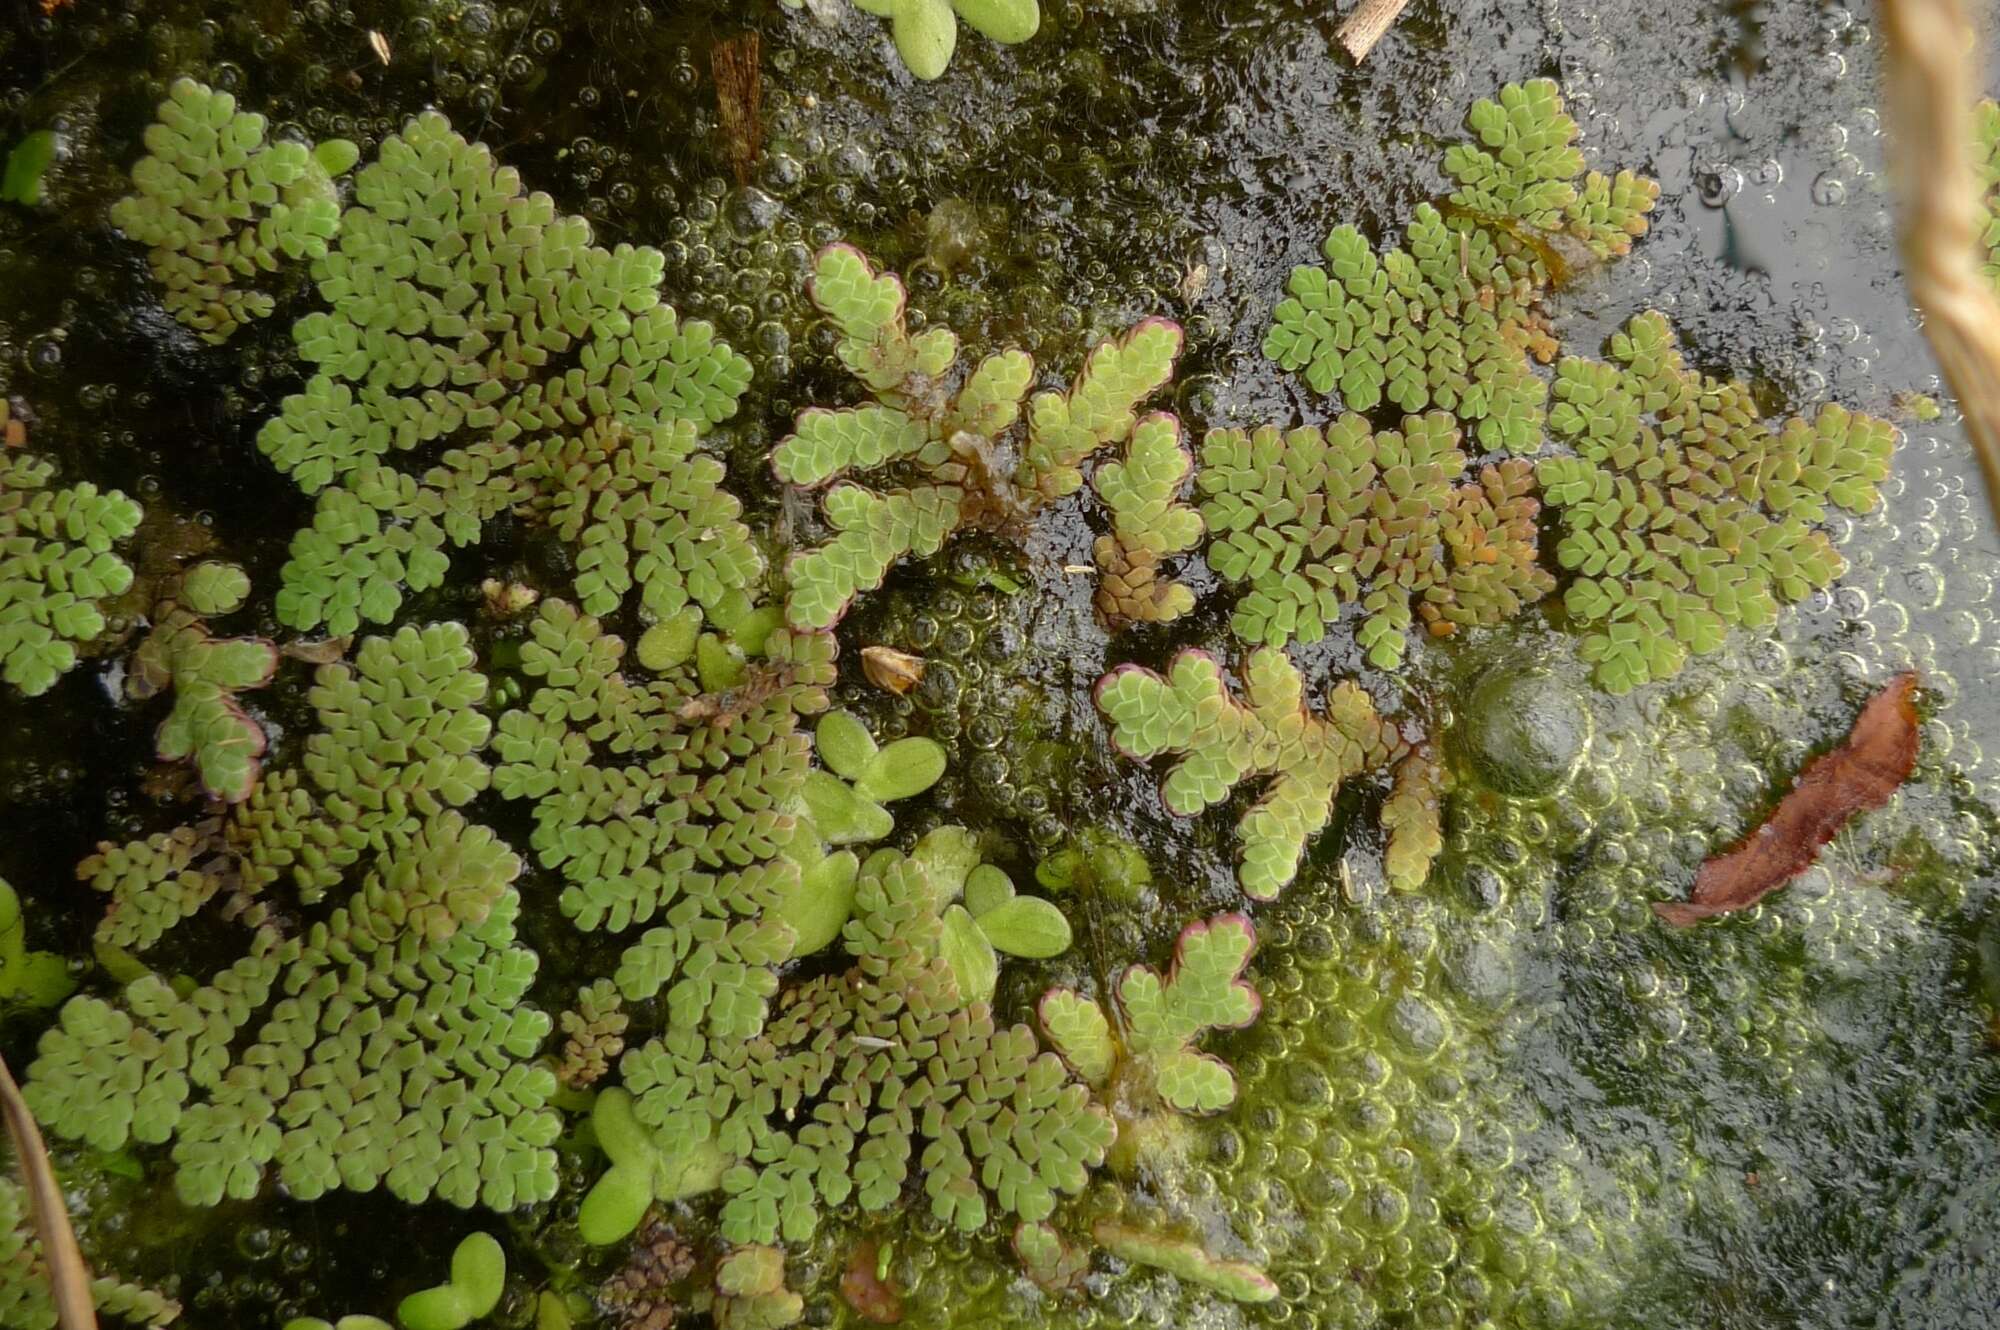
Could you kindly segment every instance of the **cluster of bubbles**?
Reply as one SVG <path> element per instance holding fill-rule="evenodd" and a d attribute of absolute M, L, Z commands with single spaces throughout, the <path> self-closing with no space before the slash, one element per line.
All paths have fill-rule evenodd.
<path fill-rule="evenodd" d="M 1324 1329 L 1392 1323 L 1427 1326 L 1570 1325 L 1603 1305 L 1615 1285 L 1610 1273 L 1636 1218 L 1630 1198 L 1603 1184 L 1575 1141 L 1549 1123 L 1508 1063 L 1515 968 L 1530 904 L 1523 898 L 1483 912 L 1441 894 L 1373 897 L 1322 872 L 1293 884 L 1278 908 L 1258 920 L 1264 949 L 1254 978 L 1266 998 L 1262 1019 L 1225 1053 L 1238 1069 L 1242 1092 L 1235 1110 L 1207 1133 L 1211 1158 L 1187 1179 L 1191 1194 L 1210 1193 L 1280 1285 L 1280 1300 L 1258 1311 L 1259 1323 Z"/>
<path fill-rule="evenodd" d="M 1036 853 L 1046 853 L 1062 840 L 1065 830 L 1061 815 L 1078 779 L 1072 746 L 1059 742 L 1054 730 L 1058 714 L 1089 681 L 1071 681 L 1067 662 L 1035 633 L 1036 597 L 1009 582 L 998 553 L 969 538 L 955 543 L 923 575 L 912 576 L 890 590 L 863 597 L 852 618 L 854 642 L 886 646 L 922 659 L 921 679 L 900 695 L 855 676 L 843 682 L 842 703 L 860 710 L 883 741 L 907 734 L 925 734 L 946 746 L 950 761 L 936 795 L 943 806 L 1010 818 L 1022 825 Z"/>

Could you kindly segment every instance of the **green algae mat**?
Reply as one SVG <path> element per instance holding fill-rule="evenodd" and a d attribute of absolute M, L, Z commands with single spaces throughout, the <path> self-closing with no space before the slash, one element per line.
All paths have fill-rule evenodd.
<path fill-rule="evenodd" d="M 248 0 L 43 0 L 0 21 L 0 1048 L 40 1126 L 102 1323 L 300 1330 L 765 1330 L 802 1327 L 1984 1328 L 2000 1308 L 2000 536 L 1898 270 L 1874 10 L 1870 5 L 1416 4 L 1359 67 L 1339 43 L 1340 7 L 1293 0 Z M 27 1178 L 12 1142 L 0 1184 L 0 1330 L 75 1330 Z M 2000 190 L 2000 110 L 1971 106 L 1985 184 Z"/>

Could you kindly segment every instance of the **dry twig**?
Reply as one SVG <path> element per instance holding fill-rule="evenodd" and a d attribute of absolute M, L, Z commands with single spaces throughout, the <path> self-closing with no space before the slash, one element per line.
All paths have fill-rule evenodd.
<path fill-rule="evenodd" d="M 1898 138 L 1894 160 L 1902 206 L 1902 244 L 1910 296 L 1925 315 L 1925 330 L 1965 418 L 1965 426 L 1983 472 L 1990 506 L 2000 518 L 2000 303 L 1979 266 L 1979 200 L 1969 128 L 1975 99 L 1973 68 L 1974 35 L 1961 0 L 1886 0 L 1883 14 L 1888 40 L 1886 63 L 1891 127 Z"/>
<path fill-rule="evenodd" d="M 716 43 L 711 50 L 711 71 L 715 81 L 718 113 L 727 152 L 738 185 L 747 185 L 762 148 L 760 36 L 752 30 Z"/>
<path fill-rule="evenodd" d="M 61 1330 L 97 1330 L 89 1273 L 70 1224 L 66 1208 L 38 1128 L 4 1060 L 0 1058 L 0 1105 L 28 1195 L 36 1231 L 49 1273 Z"/>
<path fill-rule="evenodd" d="M 1338 39 L 1358 64 L 1364 60 L 1401 14 L 1410 0 L 1362 0 L 1338 29 Z"/>

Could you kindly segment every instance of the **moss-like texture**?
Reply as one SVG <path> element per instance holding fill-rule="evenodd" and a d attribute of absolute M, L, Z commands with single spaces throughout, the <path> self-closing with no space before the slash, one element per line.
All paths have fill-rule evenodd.
<path fill-rule="evenodd" d="M 658 295 L 663 256 L 649 248 L 595 246 L 587 221 L 558 214 L 548 195 L 524 193 L 518 176 L 431 112 L 412 120 L 358 174 L 338 239 L 311 270 L 327 309 L 300 318 L 292 335 L 314 374 L 258 435 L 259 448 L 319 502 L 313 525 L 295 537 L 278 604 L 281 619 L 295 628 L 350 632 L 362 621 L 389 622 L 408 591 L 435 588 L 450 568 L 445 545 L 475 545 L 487 520 L 513 508 L 545 516 L 583 546 L 578 595 L 603 613 L 637 580 L 649 610 L 669 614 L 692 596 L 711 604 L 760 570 L 728 498 L 714 491 L 719 465 L 696 454 L 696 433 L 732 414 L 751 372 L 703 323 L 682 323 Z M 400 453 L 434 457 L 436 463 L 415 474 L 390 465 Z M 621 546 L 629 540 L 649 549 L 635 569 Z"/>
<path fill-rule="evenodd" d="M 536 955 L 516 943 L 518 858 L 490 832 L 454 811 L 488 782 L 479 756 L 491 726 L 475 708 L 486 692 L 461 628 L 451 624 L 367 641 L 356 663 L 321 666 L 313 697 L 322 725 L 306 752 L 310 791 L 291 772 L 267 774 L 249 802 L 191 830 L 202 846 L 197 864 L 185 834 L 105 852 L 100 873 L 117 875 L 109 937 L 145 945 L 226 886 L 242 901 L 238 916 L 251 926 L 244 957 L 193 986 L 147 970 L 112 998 L 77 996 L 43 1037 L 25 1091 L 39 1118 L 55 1132 L 105 1151 L 171 1141 L 174 1183 L 184 1202 L 206 1205 L 257 1194 L 270 1168 L 294 1195 L 308 1200 L 337 1187 L 507 1209 L 555 1194 L 553 1074 L 530 1062 L 550 1028 L 549 1018 L 523 1002 L 536 972 Z M 350 888 L 340 907 L 298 932 L 283 926 L 289 905 L 257 897 L 285 877 L 311 902 L 339 884 Z"/>
<path fill-rule="evenodd" d="M 1243 640 L 1265 647 L 1320 640 L 1350 606 L 1363 615 L 1355 636 L 1373 664 L 1386 670 L 1401 665 L 1417 618 L 1432 637 L 1453 636 L 1460 628 L 1501 623 L 1554 588 L 1554 578 L 1540 566 L 1532 466 L 1521 458 L 1503 461 L 1458 484 L 1467 460 L 1452 416 L 1435 411 L 1406 418 L 1402 430 L 1371 432 L 1363 417 L 1346 415 L 1328 428 L 1212 430 L 1203 443 L 1200 474 L 1201 512 L 1212 535 L 1207 551 L 1209 565 L 1226 580 L 1247 586 L 1232 615 L 1231 629 Z"/>
<path fill-rule="evenodd" d="M 130 587 L 133 571 L 113 549 L 139 527 L 142 508 L 117 490 L 103 491 L 89 481 L 53 488 L 54 464 L 24 452 L 0 450 L 0 678 L 27 697 L 45 693 L 78 661 L 78 647 L 87 645 L 105 631 L 104 602 Z"/>
<path fill-rule="evenodd" d="M 1484 449 L 1533 452 L 1541 441 L 1548 387 L 1527 362 L 1552 358 L 1554 342 L 1540 309 L 1548 291 L 1568 271 L 1556 243 L 1578 243 L 1596 262 L 1621 256 L 1645 229 L 1659 186 L 1626 170 L 1611 178 L 1586 169 L 1575 122 L 1567 115 L 1553 80 L 1505 86 L 1497 100 L 1479 100 L 1466 118 L 1475 141 L 1453 145 L 1445 154 L 1444 169 L 1460 186 L 1440 207 L 1420 205 L 1406 227 L 1403 246 L 1377 253 L 1357 227 L 1337 226 L 1324 243 L 1326 266 L 1295 268 L 1264 344 L 1264 353 L 1324 395 L 1336 392 L 1349 411 L 1368 412 L 1385 400 L 1410 413 L 1435 406 L 1464 420 Z"/>
<path fill-rule="evenodd" d="M 722 1167 L 707 1185 L 724 1191 L 720 1233 L 730 1243 L 810 1239 L 825 1210 L 852 1200 L 867 1214 L 900 1206 L 907 1187 L 920 1188 L 934 1217 L 964 1231 L 979 1230 L 995 1212 L 1038 1222 L 1053 1214 L 1059 1195 L 1079 1192 L 1112 1143 L 1114 1123 L 1025 1025 L 999 1025 L 988 1002 L 967 996 L 947 955 L 944 913 L 979 859 L 964 833 L 948 827 L 927 837 L 911 854 L 880 851 L 860 870 L 853 917 L 842 934 L 852 968 L 787 988 L 764 1032 L 750 1040 L 703 1039 L 695 1029 L 678 1030 L 627 1055 L 623 1075 L 668 1176 L 683 1176 L 694 1161 L 709 1157 Z M 585 1205 L 620 1203 L 605 1180 Z"/>
<path fill-rule="evenodd" d="M 563 601 L 543 601 L 520 652 L 527 685 L 523 705 L 501 715 L 495 788 L 506 798 L 533 800 L 533 848 L 543 865 L 561 874 L 561 911 L 581 929 L 621 935 L 627 947 L 612 976 L 628 1001 L 665 995 L 672 1022 L 739 1038 L 756 1032 L 776 983 L 774 965 L 792 955 L 798 935 L 780 912 L 803 877 L 800 862 L 787 855 L 811 765 L 811 742 L 800 721 L 825 709 L 835 647 L 829 638 L 747 625 L 749 660 L 712 632 L 653 674 L 624 671 L 625 643 Z"/>
<path fill-rule="evenodd" d="M 223 343 L 243 324 L 268 316 L 276 306 L 267 279 L 285 263 L 323 258 L 341 219 L 334 178 L 350 169 L 359 155 L 354 144 L 337 138 L 315 145 L 266 139 L 264 116 L 238 109 L 234 96 L 183 77 L 175 82 L 144 137 L 148 153 L 131 169 L 134 192 L 111 207 L 109 221 L 131 240 L 146 246 L 154 277 L 164 286 L 167 311 L 209 343 Z"/>
<path fill-rule="evenodd" d="M 1567 357 L 1558 367 L 1551 430 L 1576 453 L 1536 464 L 1545 500 L 1561 521 L 1558 561 L 1576 575 L 1563 596 L 1571 621 L 1585 630 L 1584 655 L 1595 663 L 1597 682 L 1614 693 L 1677 673 L 1689 655 L 1715 651 L 1729 627 L 1765 627 L 1781 601 L 1796 601 L 1829 584 L 1846 566 L 1822 527 L 1832 508 L 1861 514 L 1877 507 L 1879 483 L 1888 475 L 1895 430 L 1884 421 L 1827 404 L 1810 420 L 1794 417 L 1778 427 L 1766 424 L 1747 386 L 1698 374 L 1686 366 L 1665 318 L 1651 312 L 1637 317 L 1610 343 L 1611 364 Z"/>
<path fill-rule="evenodd" d="M 154 520 L 119 552 L 139 571 L 80 670 L 10 729 L 0 780 L 37 834 L 0 845 L 33 924 L 0 940 L 79 952 L 99 907 L 101 971 L 65 965 L 146 1049 L 101 1060 L 145 1090 L 183 1066 L 189 1101 L 167 1136 L 103 1156 L 130 1188 L 75 1188 L 94 1265 L 141 1278 L 179 1269 L 195 1321 L 272 1326 L 313 1310 L 375 1312 L 430 1284 L 428 1330 L 472 1315 L 451 1247 L 484 1229 L 511 1271 L 490 1320 L 552 1329 L 857 1322 L 840 1276 L 868 1273 L 922 1327 L 1716 1325 L 1953 1324 L 1994 1285 L 1975 1233 L 1996 1187 L 1983 1016 L 1963 975 L 1988 914 L 1979 850 L 1904 873 L 1880 826 L 1965 831 L 1965 787 L 1925 781 L 1828 850 L 1828 872 L 1697 939 L 1658 939 L 1647 914 L 1716 843 L 1741 835 L 1842 708 L 1825 686 L 1810 712 L 1710 704 L 1709 680 L 1781 685 L 1787 652 L 1815 679 L 1915 663 L 1947 710 L 1924 734 L 1935 772 L 1993 750 L 1972 700 L 1983 547 L 1941 451 L 1884 487 L 1885 521 L 1811 520 L 1863 576 L 1624 703 L 1591 686 L 1566 610 L 1543 600 L 1564 524 L 1509 443 L 1539 408 L 1538 457 L 1575 452 L 1560 399 L 1533 399 L 1558 307 L 1595 319 L 1647 288 L 1712 363 L 1869 401 L 1846 365 L 1901 365 L 1907 329 L 1811 341 L 1754 318 L 1842 213 L 1818 206 L 1765 282 L 1688 250 L 1586 274 L 1637 228 L 1646 187 L 1587 178 L 1542 87 L 1514 88 L 1480 111 L 1432 221 L 1399 227 L 1461 102 L 1396 95 L 1448 69 L 1476 94 L 1542 61 L 1574 77 L 1575 119 L 1643 162 L 1667 120 L 1757 137 L 1793 52 L 1774 42 L 1747 110 L 1691 75 L 1685 116 L 1632 92 L 1630 43 L 1714 64 L 1717 46 L 1603 12 L 1606 43 L 1544 13 L 1496 43 L 1471 10 L 1441 27 L 1417 11 L 1360 73 L 1322 58 L 1331 24 L 1255 0 L 1047 6 L 1038 38 L 1004 53 L 971 38 L 935 87 L 883 70 L 887 25 L 731 5 L 244 5 L 149 0 L 141 17 L 80 5 L 0 32 L 17 128 L 59 127 L 42 204 L 0 206 L 8 405 L 65 470 L 143 498 Z M 271 320 L 203 348 L 161 318 L 140 247 L 101 224 L 159 88 L 184 68 L 268 114 L 271 142 L 351 136 L 372 171 L 322 258 L 231 277 L 303 314 L 304 345 Z M 828 546 L 830 507 L 757 471 L 811 402 L 935 419 L 1009 345 L 1036 356 L 1009 429 L 954 429 L 974 511 L 824 635 L 787 620 L 782 560 Z M 304 631 L 269 688 L 237 694 L 271 750 L 223 806 L 147 758 L 167 695 L 142 712 L 114 695 L 173 569 L 212 642 Z M 1339 415 L 1256 358 L 1273 259 L 1325 214 L 1356 222 L 1318 313 L 1371 409 Z M 890 385 L 804 295 L 818 255 L 847 240 L 904 275 L 903 337 L 926 348 L 949 326 L 977 353 Z M 1207 645 L 1218 664 L 1165 723 L 1093 712 L 1089 682 L 1127 660 L 1173 675 L 1182 648 Z M 1092 1004 L 1113 1070 L 1086 1089 L 1017 1038 L 1051 986 Z M 1169 377 L 1100 411 L 1134 322 L 1165 312 L 1188 330 Z M 1104 739 L 1115 728 L 1165 746 L 1156 773 L 1228 807 L 1177 822 Z M 710 317 L 750 359 L 657 346 L 630 297 Z M 1238 835 L 1259 943 L 1167 963 L 1190 919 L 1230 942 Z M 1244 475 L 1208 491 L 1203 443 L 1158 410 L 1249 429 Z M 202 1149 L 238 1162 L 255 1198 L 188 1212 L 162 1193 L 220 1170 Z M 639 400 L 663 360 L 692 368 L 736 414 Z M 914 453 L 831 480 L 883 496 L 946 484 Z M 256 1002 L 227 969 L 247 935 L 298 952 Z M 468 621 L 459 647 L 341 638 L 434 616 Z M 1761 188 L 1718 213 L 1673 201 L 1690 234 L 1725 218 L 1749 263 Z M 1832 130 L 1818 121 L 1770 192 L 1803 191 Z M 57 1017 L 10 1005 L 11 1056 Z M 273 415 L 287 473 L 244 448 Z M 1792 740 L 1740 750 L 1717 741 L 1776 721 Z M 871 646 L 905 653 L 889 685 L 857 664 Z M 1836 44 L 1866 85 L 1865 15 Z M 1311 451 L 1257 422 L 1316 421 Z M 1095 1167 L 1093 1102 L 1120 1131 Z M 1932 909 L 1938 882 L 1970 884 L 1960 912 Z M 363 1192 L 392 1115 L 391 1169 Z M 242 559 L 253 588 L 194 561 Z M 408 112 L 447 106 L 461 138 Z M 432 1133 L 449 1156 L 422 1190 Z"/>

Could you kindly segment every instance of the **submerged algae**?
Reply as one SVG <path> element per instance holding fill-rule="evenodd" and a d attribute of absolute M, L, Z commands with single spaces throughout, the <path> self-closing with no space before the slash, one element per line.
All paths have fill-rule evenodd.
<path fill-rule="evenodd" d="M 1727 837 L 1832 718 L 1707 708 L 1705 681 L 1782 675 L 1791 660 L 1866 677 L 1913 653 L 1949 703 L 1978 675 L 1955 615 L 1975 613 L 1984 573 L 1943 454 L 1923 459 L 1889 495 L 1892 521 L 1835 524 L 1856 551 L 1856 578 L 1756 644 L 1630 706 L 1589 702 L 1594 729 L 1562 799 L 1467 781 L 1446 805 L 1447 854 L 1425 895 L 1376 897 L 1370 810 L 1381 793 L 1357 781 L 1284 904 L 1260 921 L 1267 1018 L 1220 1050 L 1245 1073 L 1240 1108 L 1130 1201 L 1113 1192 L 1083 1202 L 1151 1226 L 1178 1206 L 1201 1214 L 1217 1260 L 1267 1263 L 1281 1296 L 1242 1318 L 1254 1323 L 1367 1324 L 1370 1319 L 1706 1323 L 1747 1299 L 1780 1323 L 1856 1319 L 1876 1306 L 1867 1276 L 1818 1294 L 1815 1256 L 1891 1270 L 1908 1249 L 1962 1224 L 1918 1173 L 1948 1154 L 1990 1193 L 1985 1158 L 1969 1143 L 1988 1087 L 1970 1071 L 1906 1113 L 1893 1143 L 1856 1141 L 1869 1121 L 1895 1119 L 1866 1074 L 1889 1066 L 1864 1049 L 1893 1013 L 1943 1032 L 1905 1049 L 1909 1066 L 1978 1066 L 1946 970 L 1985 881 L 1975 858 L 1929 870 L 1972 885 L 1957 912 L 1877 909 L 1883 890 L 1858 886 L 1836 903 L 1802 892 L 1825 926 L 1781 929 L 1753 945 L 1677 952 L 1661 984 L 1717 1058 L 1647 1035 L 1594 1061 L 1593 1043 L 1673 1004 L 1605 956 L 1650 958 L 1658 944 L 1626 915 Z M 217 85 L 268 96 L 272 119 L 375 142 L 431 96 L 533 178 L 548 181 L 566 208 L 644 241 L 667 235 L 665 289 L 679 306 L 713 316 L 757 362 L 745 420 L 721 438 L 752 526 L 784 522 L 753 467 L 801 402 L 832 399 L 823 348 L 788 272 L 817 230 L 842 230 L 912 278 L 914 307 L 997 344 L 1079 359 L 1085 346 L 1159 308 L 1183 315 L 1195 335 L 1184 397 L 1202 410 L 1268 391 L 1242 356 L 1286 264 L 1365 196 L 1387 216 L 1432 189 L 1429 145 L 1364 146 L 1385 124 L 1446 136 L 1461 107 L 1509 79 L 1541 70 L 1539 35 L 1575 89 L 1589 88 L 1589 134 L 1638 138 L 1634 161 L 1663 143 L 1669 230 L 1633 281 L 1693 294 L 1675 316 L 1699 331 L 1698 359 L 1792 377 L 1797 365 L 1832 365 L 1854 395 L 1853 361 L 1910 349 L 1885 330 L 1884 348 L 1778 350 L 1789 336 L 1780 300 L 1753 305 L 1783 327 L 1768 343 L 1739 312 L 1720 330 L 1704 311 L 1688 168 L 1678 160 L 1711 110 L 1678 104 L 1639 64 L 1688 58 L 1623 31 L 1616 43 L 1590 32 L 1606 16 L 1558 4 L 1524 32 L 1492 41 L 1494 15 L 1459 13 L 1448 30 L 1418 19 L 1377 55 L 1380 76 L 1353 78 L 1318 54 L 1301 6 L 1157 4 L 1138 18 L 1051 4 L 1044 33 L 1013 53 L 967 42 L 950 75 L 892 105 L 871 102 L 883 75 L 879 59 L 855 60 L 870 21 L 827 32 L 808 22 L 756 20 L 770 48 L 768 194 L 733 191 L 716 175 L 701 30 L 725 7 L 626 5 L 547 18 L 536 5 L 363 3 L 231 9 L 210 30 L 177 20 L 203 6 L 148 5 L 147 40 Z M 871 704 L 956 749 L 953 771 L 910 813 L 908 832 L 939 816 L 1052 846 L 1069 828 L 1107 823 L 1152 851 L 1154 882 L 1124 903 L 1084 886 L 1074 894 L 1080 946 L 1051 966 L 1060 982 L 1085 983 L 1124 960 L 1158 954 L 1180 922 L 1236 902 L 1227 836 L 1149 818 L 1134 794 L 1141 787 L 1103 753 L 1082 687 L 1107 665 L 1087 580 L 1056 570 L 1089 563 L 1095 536 L 1082 522 L 1044 533 L 1002 575 L 1029 590 L 939 590 L 943 570 L 966 568 L 956 551 L 863 602 L 843 636 L 859 644 L 887 626 L 933 671 L 905 702 Z M 46 442 L 103 466 L 108 480 L 165 470 L 165 497 L 245 531 L 258 586 L 276 585 L 255 477 L 211 485 L 241 458 L 216 439 L 184 439 L 143 420 L 130 385 L 171 375 L 183 362 L 148 351 L 134 373 L 99 369 L 88 325 L 138 289 L 89 279 L 82 306 L 27 315 L 2 372 L 52 386 Z M 914 1323 L 1110 1325 L 1238 1316 L 1149 1273 L 1099 1259 L 1081 1304 L 1046 1298 L 988 1240 L 952 1238 L 922 1219 L 894 1229 L 890 1276 L 907 1291 Z M 408 1236 L 410 1211 L 365 1203 L 311 1211 L 305 1265 L 242 1262 L 291 1299 L 333 1251 L 385 1246 L 364 1231 Z M 538 1005 L 554 1011 L 608 956 L 571 940 L 548 905 L 553 881 L 525 878 L 523 931 L 551 962 Z M 599 1166 L 565 1147 L 564 1200 L 502 1235 L 515 1251 L 539 1250 L 562 1281 L 590 1281 L 565 1235 L 569 1199 Z M 188 371 L 203 385 L 226 382 L 233 425 L 267 415 L 276 395 L 254 382 L 292 373 L 284 358 L 246 349 Z M 565 552 L 502 521 L 483 551 L 510 579 L 558 595 L 571 585 Z M 829 1290 L 845 1255 L 846 1214 L 787 1261 L 786 1278 L 816 1322 L 844 1315 Z M 924 216 L 943 198 L 972 198 L 981 244 L 945 277 L 916 262 Z M 1939 1306 L 1945 1322 L 1982 1276 L 1972 1256 L 1941 1256 L 1896 1279 L 1895 1307 Z M 1798 1176 L 1837 1178 L 1824 1162 L 1844 1152 L 1865 1162 L 1852 1225 L 1822 1225 Z M 1408 675 L 1406 713 L 1438 699 L 1480 715 L 1457 672 L 1480 647 L 1444 654 Z M 1370 987 L 1306 1004 L 1317 924 Z M 380 1313 L 444 1265 L 400 1254 L 362 1272 Z M 49 175 L 58 208 L 77 204 L 99 156 L 129 161 L 92 133 Z M 1933 751 L 1985 774 L 1974 708 L 1946 705 Z M 86 814 L 76 850 L 154 829 L 127 803 Z M 1853 1078 L 1829 1083 L 1807 1055 L 1815 1022 L 1848 1041 Z M 65 19 L 33 38 L 117 48 L 112 17 Z M 53 924 L 64 917 L 46 886 L 68 875 L 22 872 L 19 846 L 0 846 L 8 870 Z M 1316 689 L 1360 663 L 1340 637 L 1300 657 Z M 1707 1252 L 1770 1251 L 1779 1275 L 1733 1264 L 1728 1278 L 1688 1278 Z M 209 1294 L 216 1321 L 261 1319 L 262 1295 L 229 1282 Z M 1788 1177 L 1740 1145 L 1773 1117 L 1786 1129 L 1769 1153 L 1818 1170 Z M 1616 323 L 1632 288 L 1591 284 L 1560 295 Z M 1606 887 L 1574 865 L 1627 870 L 1610 911 L 1622 934 L 1577 900 Z M 1803 35 L 1773 56 L 1782 69 L 1807 53 L 1855 55 L 1838 30 Z M 1730 1174 L 1692 1202 L 1672 1199 L 1675 1160 Z M 1177 638 L 1136 629 L 1112 659 L 1160 664 Z M 410 609 L 470 616 L 475 598 L 453 578 Z M 1747 726 L 1791 735 L 1744 758 L 1710 740 Z M 1356 1195 L 1297 1167 L 1295 1148 L 1336 1155 Z M 107 747 L 86 749 L 84 769 L 122 791 L 130 763 Z M 480 633 L 482 660 L 503 686 L 515 630 Z M 1869 929 L 1922 944 L 1898 952 L 1911 969 L 1860 963 L 1878 944 Z M 1669 1271 L 1620 1305 L 1601 1272 Z M 1761 148 L 1756 105 L 1711 103 Z M 1429 1068 L 1462 1056 L 1472 1089 L 1430 1085 Z M 1611 1157 L 1614 1144 L 1668 1137 L 1682 1153 Z M 1927 826 L 1956 817 L 1926 785 L 1912 814 Z M 46 368 L 45 325 L 73 334 L 60 372 Z M 1907 1236 L 1880 1220 L 1901 1197 L 1924 1218 Z M 1477 1138 L 1450 1146 L 1430 1113 L 1438 1105 Z M 125 384 L 127 396 L 84 398 L 71 376 Z M 1332 1098 L 1293 1067 L 1339 1063 Z M 54 699 L 90 713 L 85 670 Z M 1642 1088 L 1656 1065 L 1688 1111 Z M 377 68 L 364 32 L 384 32 L 393 61 Z M 1786 973 L 1788 947 L 1806 948 L 1820 968 Z M 130 131 L 153 95 L 108 116 Z M 1690 802 L 1694 786 L 1721 785 L 1729 802 Z M 277 689 L 269 705 L 299 730 L 297 708 Z M 1411 106 L 1408 87 L 1440 87 L 1437 103 Z M 1725 981 L 1695 994 L 1719 954 Z M 1706 67 L 1685 69 L 1690 86 L 1715 86 Z M 1784 1197 L 1774 1219 L 1759 1214 L 1765 1196 Z"/>

